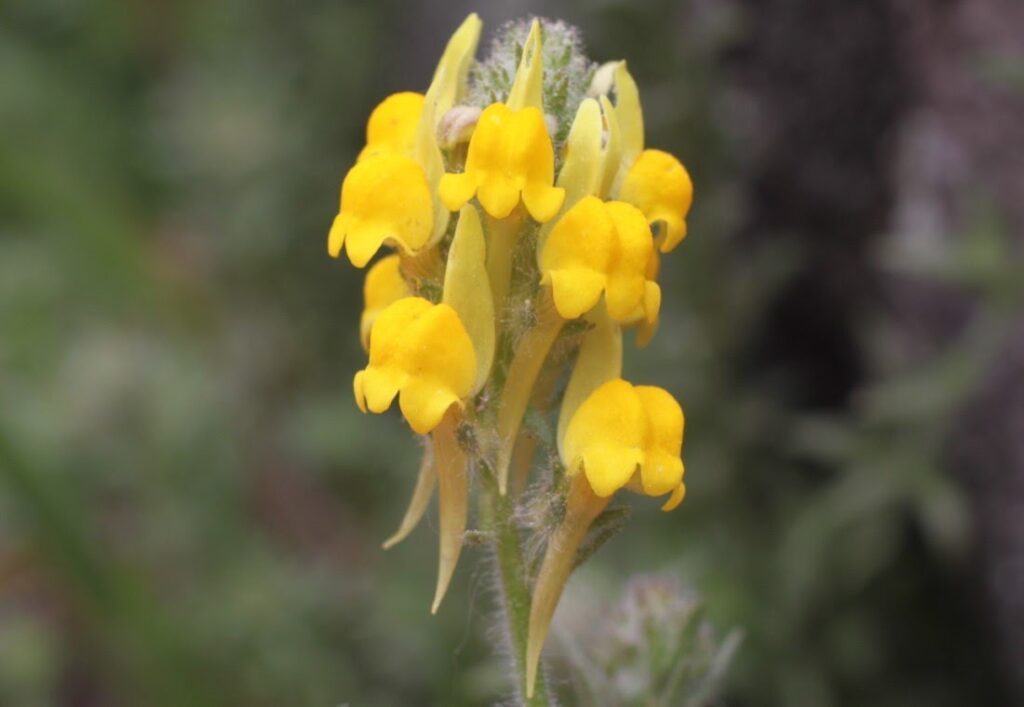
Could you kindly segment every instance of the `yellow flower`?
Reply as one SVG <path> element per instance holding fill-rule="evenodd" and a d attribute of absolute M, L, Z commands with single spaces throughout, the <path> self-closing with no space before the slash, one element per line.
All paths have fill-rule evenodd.
<path fill-rule="evenodd" d="M 406 297 L 391 304 L 378 317 L 372 328 L 370 339 L 369 365 L 354 377 L 354 394 L 361 411 L 383 412 L 389 408 L 395 396 L 400 394 L 400 407 L 403 415 L 415 432 L 425 435 L 433 430 L 453 405 L 463 406 L 463 401 L 472 390 L 477 368 L 476 356 L 471 339 L 455 310 L 447 304 L 433 304 L 419 297 Z"/>
<path fill-rule="evenodd" d="M 614 379 L 600 386 L 579 406 L 568 425 L 564 441 L 564 462 L 569 473 L 583 472 L 596 495 L 604 499 L 624 487 L 652 496 L 672 494 L 662 509 L 670 510 L 680 503 L 684 494 L 683 476 L 684 466 L 680 456 L 683 436 L 684 420 L 682 409 L 672 396 L 661 388 L 647 386 L 635 386 L 621 379 Z"/>
<path fill-rule="evenodd" d="M 392 243 L 408 253 L 415 252 L 424 246 L 430 238 L 433 224 L 433 207 L 430 189 L 422 168 L 415 160 L 395 153 L 380 153 L 366 158 L 356 164 L 345 177 L 341 190 L 340 210 L 333 223 L 328 240 L 328 251 L 332 257 L 337 257 L 345 244 L 351 263 L 357 267 L 364 267 L 384 243 Z"/>
<path fill-rule="evenodd" d="M 413 92 L 402 92 L 393 94 L 385 99 L 373 110 L 367 123 L 366 136 L 366 144 L 357 159 L 361 160 L 371 155 L 383 152 L 394 152 L 408 156 L 412 155 L 416 143 L 417 131 L 424 105 L 424 95 Z"/>
<path fill-rule="evenodd" d="M 360 322 L 360 339 L 364 349 L 368 349 L 371 329 L 378 316 L 389 305 L 397 300 L 412 294 L 400 270 L 401 258 L 397 255 L 390 255 L 375 263 L 367 273 L 364 284 L 364 308 Z"/>
<path fill-rule="evenodd" d="M 693 187 L 689 174 L 682 164 L 671 154 L 656 149 L 648 149 L 641 152 L 626 174 L 619 192 L 619 198 L 637 206 L 651 224 L 663 223 L 665 231 L 658 236 L 658 244 L 661 252 L 666 253 L 675 248 L 686 236 L 687 230 L 685 219 L 692 203 Z"/>
<path fill-rule="evenodd" d="M 533 106 L 514 111 L 503 104 L 496 103 L 485 108 L 471 138 L 464 173 L 446 173 L 440 181 L 439 196 L 446 207 L 452 211 L 458 210 L 476 194 L 485 211 L 495 218 L 506 218 L 519 203 L 520 197 L 533 219 L 542 223 L 552 218 L 560 208 L 564 197 L 564 190 L 553 186 L 554 176 L 554 154 L 542 112 Z"/>
<path fill-rule="evenodd" d="M 532 695 L 541 653 L 554 611 L 575 563 L 578 551 L 590 527 L 605 508 L 614 493 L 624 487 L 652 497 L 672 493 L 662 510 L 673 510 L 683 499 L 686 490 L 683 483 L 684 467 L 680 457 L 684 424 L 683 411 L 673 397 L 661 388 L 632 385 L 618 377 L 601 384 L 575 409 L 564 435 L 560 434 L 559 451 L 570 478 L 564 516 L 549 538 L 545 555 L 534 586 L 529 623 L 526 655 L 527 677 L 527 697 Z M 615 351 L 614 336 L 599 334 L 594 352 Z M 600 364 L 592 373 L 600 376 L 598 369 L 608 367 Z"/>
<path fill-rule="evenodd" d="M 608 314 L 619 323 L 629 322 L 639 307 L 650 322 L 655 320 L 660 302 L 660 290 L 655 282 L 648 280 L 647 275 L 654 252 L 650 231 L 642 213 L 634 207 L 623 202 L 603 202 L 592 195 L 583 198 L 560 219 L 546 239 L 540 259 L 543 283 L 550 283 L 556 308 L 561 316 L 572 320 L 593 308 L 604 293 Z"/>

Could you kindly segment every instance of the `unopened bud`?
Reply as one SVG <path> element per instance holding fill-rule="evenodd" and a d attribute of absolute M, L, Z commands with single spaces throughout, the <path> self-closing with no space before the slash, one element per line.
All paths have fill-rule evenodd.
<path fill-rule="evenodd" d="M 447 111 L 441 119 L 437 127 L 437 137 L 439 146 L 443 149 L 450 149 L 464 142 L 468 142 L 474 130 L 482 112 L 481 108 L 473 106 L 458 105 Z"/>

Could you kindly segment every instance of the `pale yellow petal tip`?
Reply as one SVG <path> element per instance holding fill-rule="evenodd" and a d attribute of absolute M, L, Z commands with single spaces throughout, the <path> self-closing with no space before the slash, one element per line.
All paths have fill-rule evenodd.
<path fill-rule="evenodd" d="M 542 39 L 542 28 L 539 20 L 534 19 L 531 24 L 530 30 L 523 45 L 521 58 L 506 104 L 515 111 L 528 107 L 532 107 L 542 111 L 543 66 Z"/>

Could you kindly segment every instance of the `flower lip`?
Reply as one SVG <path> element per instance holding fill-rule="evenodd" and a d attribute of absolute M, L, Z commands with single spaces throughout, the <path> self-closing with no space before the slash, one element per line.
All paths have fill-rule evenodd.
<path fill-rule="evenodd" d="M 500 103 L 494 103 L 484 110 L 470 140 L 464 173 L 446 173 L 440 181 L 439 195 L 444 206 L 452 211 L 460 210 L 475 194 L 486 212 L 494 218 L 506 218 L 521 201 L 534 220 L 542 223 L 551 219 L 563 204 L 564 190 L 554 186 L 554 155 L 551 141 L 541 110 L 531 106 L 515 111 Z"/>
<path fill-rule="evenodd" d="M 344 246 L 353 265 L 363 268 L 384 243 L 392 243 L 408 253 L 416 252 L 428 243 L 433 223 L 433 210 L 431 194 L 424 172 L 416 160 L 391 152 L 372 154 L 354 165 L 342 183 L 339 212 L 334 221 L 328 239 L 328 253 L 336 258 Z"/>

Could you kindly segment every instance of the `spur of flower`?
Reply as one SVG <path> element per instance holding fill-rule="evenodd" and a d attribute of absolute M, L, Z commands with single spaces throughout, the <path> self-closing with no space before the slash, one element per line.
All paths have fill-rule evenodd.
<path fill-rule="evenodd" d="M 617 491 L 664 497 L 663 510 L 673 510 L 684 498 L 682 447 L 684 418 L 681 406 L 667 390 L 622 380 L 623 333 L 634 329 L 639 346 L 654 336 L 661 308 L 660 258 L 684 240 L 693 184 L 681 162 L 665 151 L 646 148 L 639 92 L 623 61 L 597 66 L 586 58 L 576 31 L 564 23 L 535 20 L 510 24 L 501 30 L 485 60 L 474 58 L 482 24 L 473 14 L 453 33 L 425 92 L 400 92 L 385 98 L 369 115 L 365 145 L 342 182 L 340 205 L 327 239 L 332 258 L 344 251 L 355 267 L 368 267 L 359 336 L 369 360 L 352 381 L 356 403 L 363 412 L 382 413 L 396 406 L 413 431 L 428 440 L 411 498 L 397 531 L 384 543 L 387 549 L 407 537 L 421 520 L 436 489 L 439 500 L 439 571 L 431 609 L 437 611 L 452 579 L 467 535 L 472 487 L 479 506 L 476 537 L 493 549 L 506 611 L 506 634 L 519 674 L 516 687 L 530 704 L 548 704 L 540 659 L 550 623 L 582 543 Z M 564 510 L 557 522 L 523 527 L 518 509 L 527 495 Z M 536 577 L 527 570 L 524 547 L 545 547 Z"/>

